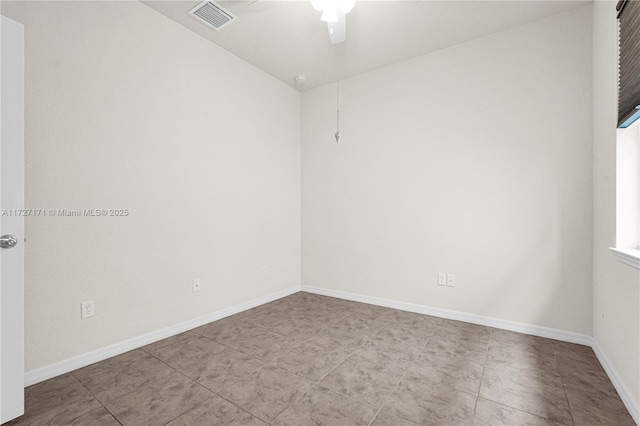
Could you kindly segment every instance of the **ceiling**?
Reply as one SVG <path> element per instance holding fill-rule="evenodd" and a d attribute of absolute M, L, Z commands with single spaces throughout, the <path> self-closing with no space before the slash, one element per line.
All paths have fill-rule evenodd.
<path fill-rule="evenodd" d="M 490 34 L 550 16 L 589 3 L 585 1 L 483 1 L 479 0 L 467 1 L 377 1 L 359 0 L 354 8 L 347 16 L 347 41 L 339 45 L 332 45 L 329 40 L 326 23 L 320 21 L 320 12 L 316 12 L 307 0 L 287 1 L 260 0 L 256 2 L 246 1 L 219 1 L 219 3 L 241 19 L 216 32 L 187 13 L 201 1 L 164 1 L 142 1 L 147 5 L 293 87 L 304 90 L 335 81 L 339 62 L 340 78 L 348 77 Z M 302 85 L 295 82 L 296 74 L 307 75 L 307 82 Z"/>

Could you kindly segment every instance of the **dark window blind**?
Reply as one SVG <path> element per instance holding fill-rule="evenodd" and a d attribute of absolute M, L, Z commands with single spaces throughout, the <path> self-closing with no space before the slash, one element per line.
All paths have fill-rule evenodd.
<path fill-rule="evenodd" d="M 626 127 L 640 117 L 640 0 L 622 0 L 617 3 L 619 26 L 619 76 L 618 127 Z"/>

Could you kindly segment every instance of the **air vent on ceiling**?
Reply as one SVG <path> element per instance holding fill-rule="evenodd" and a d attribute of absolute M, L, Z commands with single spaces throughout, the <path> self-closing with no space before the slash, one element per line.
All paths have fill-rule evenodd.
<path fill-rule="evenodd" d="M 189 14 L 195 17 L 208 26 L 216 30 L 217 31 L 228 25 L 239 18 L 232 13 L 213 1 L 205 0 L 189 11 Z"/>

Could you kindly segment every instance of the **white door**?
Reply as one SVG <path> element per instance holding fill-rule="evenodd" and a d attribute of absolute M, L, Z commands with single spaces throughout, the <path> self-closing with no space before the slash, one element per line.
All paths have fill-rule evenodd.
<path fill-rule="evenodd" d="M 0 424 L 23 414 L 24 410 L 24 214 L 24 114 L 24 32 L 23 25 L 0 15 L 0 179 Z"/>

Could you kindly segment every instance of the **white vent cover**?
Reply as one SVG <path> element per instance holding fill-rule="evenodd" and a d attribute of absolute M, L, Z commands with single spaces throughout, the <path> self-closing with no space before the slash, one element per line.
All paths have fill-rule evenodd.
<path fill-rule="evenodd" d="M 239 18 L 232 13 L 213 1 L 205 0 L 189 11 L 189 14 L 193 16 L 205 24 L 217 31 Z"/>

